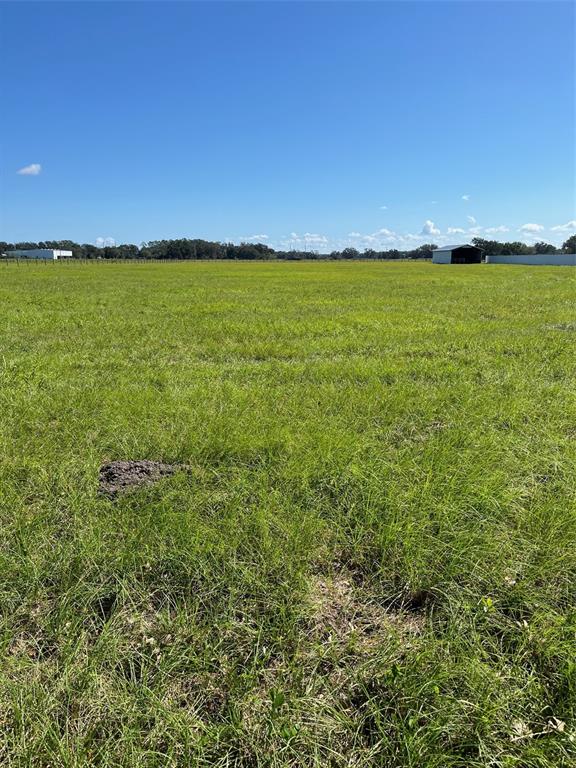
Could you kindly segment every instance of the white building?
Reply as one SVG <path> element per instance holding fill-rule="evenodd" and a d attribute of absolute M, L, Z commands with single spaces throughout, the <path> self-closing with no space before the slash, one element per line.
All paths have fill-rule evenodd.
<path fill-rule="evenodd" d="M 6 253 L 8 257 L 27 259 L 56 260 L 59 258 L 72 258 L 73 254 L 72 250 L 50 249 L 31 249 L 29 250 L 13 250 Z"/>
<path fill-rule="evenodd" d="M 477 264 L 481 263 L 482 257 L 482 253 L 481 249 L 469 244 L 459 245 L 443 246 L 434 250 L 432 259 L 433 263 L 442 264 Z"/>
<path fill-rule="evenodd" d="M 556 253 L 551 253 L 547 254 L 535 254 L 519 255 L 515 254 L 509 255 L 489 255 L 485 258 L 487 263 L 500 264 L 533 265 L 570 266 L 576 266 L 576 254 Z"/>

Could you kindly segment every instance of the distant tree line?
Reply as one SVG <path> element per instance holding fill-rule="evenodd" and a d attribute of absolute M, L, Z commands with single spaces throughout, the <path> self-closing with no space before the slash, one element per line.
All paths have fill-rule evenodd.
<path fill-rule="evenodd" d="M 293 249 L 285 251 L 274 249 L 262 243 L 225 243 L 186 238 L 182 239 L 160 240 L 143 243 L 139 246 L 131 244 L 97 246 L 90 244 L 80 244 L 69 240 L 9 243 L 0 241 L 0 252 L 9 255 L 11 250 L 24 250 L 42 248 L 67 250 L 72 251 L 73 258 L 86 259 L 137 259 L 160 260 L 292 260 L 315 259 L 422 259 L 431 258 L 432 252 L 437 246 L 432 244 L 423 245 L 411 250 L 398 250 L 378 251 L 368 249 L 361 252 L 354 248 L 347 248 L 327 254 L 322 254 L 316 251 Z"/>
<path fill-rule="evenodd" d="M 371 259 L 375 260 L 430 259 L 433 252 L 438 246 L 434 244 L 425 244 L 409 250 L 390 249 L 386 250 L 367 249 L 360 251 L 352 247 L 324 254 L 314 251 L 296 249 L 284 251 L 274 249 L 262 243 L 246 243 L 236 244 L 184 238 L 178 239 L 149 241 L 140 245 L 128 244 L 98 246 L 91 244 L 81 244 L 68 240 L 8 243 L 0 241 L 0 253 L 10 255 L 10 251 L 42 248 L 67 250 L 71 251 L 74 259 L 115 259 L 170 260 L 302 260 L 307 259 L 336 260 Z M 475 237 L 471 242 L 482 249 L 485 255 L 576 252 L 576 234 L 565 241 L 561 249 L 540 241 L 531 246 L 521 242 L 501 242 Z"/>
<path fill-rule="evenodd" d="M 472 244 L 482 249 L 485 255 L 511 255 L 515 254 L 520 255 L 558 253 L 576 253 L 576 234 L 568 238 L 563 244 L 561 248 L 545 242 L 537 242 L 531 245 L 518 241 L 510 242 L 501 242 L 494 240 L 489 240 L 478 237 L 472 239 Z"/>

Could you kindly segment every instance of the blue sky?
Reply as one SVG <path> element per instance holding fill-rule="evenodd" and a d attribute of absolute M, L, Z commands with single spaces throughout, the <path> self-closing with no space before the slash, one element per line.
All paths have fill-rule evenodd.
<path fill-rule="evenodd" d="M 217 240 L 258 240 L 279 247 L 306 247 L 323 251 L 347 245 L 382 248 L 466 241 L 475 235 L 505 239 L 562 241 L 575 230 L 575 5 L 570 2 L 436 2 L 420 2 L 181 2 L 40 2 L 0 3 L 0 90 L 2 94 L 0 177 L 0 239 L 9 241 L 68 238 L 82 242 L 137 242 L 170 237 L 201 237 Z"/>

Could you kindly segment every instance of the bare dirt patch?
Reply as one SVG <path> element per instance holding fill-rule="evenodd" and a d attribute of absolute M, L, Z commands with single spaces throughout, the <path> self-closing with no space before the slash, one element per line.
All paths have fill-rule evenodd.
<path fill-rule="evenodd" d="M 556 330 L 572 332 L 576 331 L 576 323 L 572 322 L 563 323 L 551 324 L 544 326 L 548 330 Z"/>
<path fill-rule="evenodd" d="M 417 635 L 422 632 L 424 624 L 424 614 L 417 611 L 405 610 L 393 610 L 385 605 L 355 581 L 352 575 L 345 572 L 339 572 L 332 575 L 317 575 L 310 584 L 309 601 L 312 614 L 313 633 L 325 641 L 334 641 L 339 644 L 352 642 L 358 650 L 366 652 L 382 643 L 391 633 L 398 632 L 409 635 Z"/>
<path fill-rule="evenodd" d="M 115 461 L 105 464 L 100 468 L 98 493 L 112 499 L 122 492 L 134 488 L 152 484 L 160 480 L 164 477 L 173 475 L 181 467 L 177 465 L 172 465 L 154 461 L 144 460 Z"/>

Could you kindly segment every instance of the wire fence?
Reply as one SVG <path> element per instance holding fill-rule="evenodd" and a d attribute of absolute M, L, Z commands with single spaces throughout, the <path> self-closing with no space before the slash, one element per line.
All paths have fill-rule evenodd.
<path fill-rule="evenodd" d="M 136 266 L 141 265 L 160 263 L 180 264 L 185 263 L 262 263 L 271 264 L 294 263 L 310 262 L 350 263 L 362 262 L 366 263 L 419 261 L 420 262 L 430 261 L 430 257 L 414 259 L 404 258 L 379 259 L 358 257 L 353 259 L 312 258 L 252 259 L 171 259 L 149 258 L 98 258 L 94 259 L 82 258 L 68 258 L 46 259 L 0 257 L 0 267 L 12 265 L 25 267 L 74 264 L 81 265 L 128 264 Z"/>
<path fill-rule="evenodd" d="M 74 258 L 44 259 L 4 257 L 0 259 L 0 265 L 31 266 L 41 266 L 73 264 L 88 265 L 119 264 L 127 264 L 140 265 L 154 263 L 179 263 L 192 260 L 172 259 L 144 259 L 140 258 L 134 259 L 118 259 L 112 258 L 92 259 Z"/>

